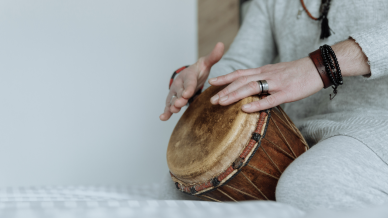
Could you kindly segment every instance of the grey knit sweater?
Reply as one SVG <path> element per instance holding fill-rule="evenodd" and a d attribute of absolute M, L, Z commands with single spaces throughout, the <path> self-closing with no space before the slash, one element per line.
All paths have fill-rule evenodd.
<path fill-rule="evenodd" d="M 299 101 L 286 104 L 284 108 L 286 112 L 296 124 L 311 145 L 315 144 L 321 140 L 337 135 L 345 135 L 355 138 L 362 142 L 375 152 L 382 160 L 388 163 L 388 1 L 380 0 L 357 1 L 353 0 L 332 0 L 331 8 L 328 15 L 330 28 L 336 33 L 324 40 L 320 40 L 320 23 L 309 18 L 305 11 L 297 20 L 297 13 L 302 7 L 299 0 L 253 0 L 240 30 L 229 50 L 217 64 L 213 66 L 209 78 L 226 74 L 238 69 L 256 68 L 271 63 L 277 55 L 281 62 L 291 61 L 305 57 L 311 52 L 318 49 L 320 45 L 327 44 L 331 45 L 351 37 L 358 43 L 368 58 L 371 70 L 371 76 L 367 78 L 362 76 L 350 77 L 344 77 L 344 85 L 340 87 L 337 95 L 331 102 L 329 98 L 332 88 L 324 89 L 309 97 Z M 312 15 L 318 17 L 321 0 L 308 0 L 304 2 Z"/>

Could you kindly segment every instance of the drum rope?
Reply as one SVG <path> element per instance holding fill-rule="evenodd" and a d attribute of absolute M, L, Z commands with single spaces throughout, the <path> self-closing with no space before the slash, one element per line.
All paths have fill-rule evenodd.
<path fill-rule="evenodd" d="M 276 113 L 278 112 L 274 112 L 274 114 L 278 117 L 281 122 L 282 123 L 291 131 L 296 135 L 297 135 L 298 138 L 302 140 L 302 137 L 301 139 L 300 135 L 297 130 L 295 130 L 294 126 L 288 122 L 287 117 L 285 122 L 281 117 L 279 117 L 281 116 Z M 283 116 L 285 115 L 283 114 L 282 114 Z"/>
<path fill-rule="evenodd" d="M 226 184 L 225 186 L 230 188 L 238 192 L 240 192 L 240 193 L 256 199 L 259 200 L 261 199 L 257 197 L 247 193 L 231 186 Z"/>
<path fill-rule="evenodd" d="M 235 202 L 237 202 L 237 201 L 227 194 L 218 188 L 215 190 L 217 190 L 229 198 Z"/>
<path fill-rule="evenodd" d="M 200 195 L 202 196 L 209 199 L 213 201 L 220 202 L 222 203 L 222 201 L 220 201 L 211 197 L 210 197 L 206 195 Z"/>
<path fill-rule="evenodd" d="M 274 113 L 284 125 L 285 126 L 291 131 L 300 139 L 303 144 L 307 145 L 307 144 L 304 138 L 296 127 L 296 126 L 289 122 L 289 121 L 286 115 L 285 116 L 285 112 L 279 109 L 286 120 L 285 122 L 276 112 Z"/>
<path fill-rule="evenodd" d="M 278 107 L 279 110 L 285 118 L 288 124 L 295 129 L 295 132 L 299 137 L 304 145 L 307 146 L 308 149 L 309 147 L 305 139 L 301 133 L 300 132 L 295 125 L 295 124 L 292 123 L 292 125 L 288 118 L 286 114 L 283 109 L 279 106 Z"/>
<path fill-rule="evenodd" d="M 200 199 L 205 201 L 209 201 L 209 199 L 208 199 L 203 196 L 199 195 L 195 195 L 195 197 L 201 198 Z"/>
<path fill-rule="evenodd" d="M 263 171 L 257 168 L 256 167 L 249 164 L 246 165 L 260 172 L 273 178 L 278 180 L 279 178 L 270 174 Z"/>
<path fill-rule="evenodd" d="M 296 159 L 297 157 L 295 153 L 284 136 L 280 129 L 276 123 L 274 119 L 270 119 L 275 125 L 278 130 L 279 131 L 281 135 L 288 147 L 291 151 L 293 154 Z"/>
<path fill-rule="evenodd" d="M 293 158 L 292 155 L 287 152 L 281 148 L 281 147 L 270 140 L 266 138 L 262 138 L 273 144 L 274 145 L 286 155 L 292 159 L 295 160 L 294 156 Z"/>
<path fill-rule="evenodd" d="M 268 158 L 269 158 L 276 168 L 280 173 L 281 175 L 282 173 L 281 171 L 278 167 L 276 163 L 275 165 L 275 163 L 265 150 L 262 146 L 260 148 L 264 151 Z"/>
<path fill-rule="evenodd" d="M 250 180 L 241 170 L 241 173 L 254 187 L 256 189 L 260 192 L 261 195 L 267 199 L 265 200 L 269 200 L 265 194 L 264 196 L 264 193 Z"/>

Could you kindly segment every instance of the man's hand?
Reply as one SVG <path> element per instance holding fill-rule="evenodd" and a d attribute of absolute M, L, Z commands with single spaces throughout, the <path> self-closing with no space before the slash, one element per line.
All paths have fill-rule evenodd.
<path fill-rule="evenodd" d="M 203 86 L 209 75 L 211 67 L 220 60 L 223 55 L 224 51 L 224 47 L 223 43 L 217 43 L 215 47 L 212 52 L 208 55 L 200 58 L 196 63 L 190 66 L 179 73 L 174 80 L 170 88 L 169 94 L 167 95 L 165 108 L 164 113 L 159 116 L 160 120 L 165 121 L 169 119 L 173 113 L 178 113 L 182 107 L 186 105 L 189 99 Z"/>
<path fill-rule="evenodd" d="M 266 80 L 269 85 L 269 91 L 270 95 L 259 101 L 254 102 L 242 106 L 242 110 L 246 112 L 254 112 L 271 108 L 281 104 L 296 101 L 307 97 L 314 94 L 323 88 L 323 83 L 313 63 L 309 57 L 306 57 L 295 61 L 263 66 L 255 69 L 239 70 L 226 75 L 210 79 L 209 82 L 212 85 L 218 86 L 230 84 L 210 99 L 213 104 L 228 105 L 238 101 L 246 97 L 260 93 L 260 87 L 257 80 Z M 336 54 L 341 70 L 343 76 L 349 76 L 368 75 L 370 71 L 366 56 L 358 45 L 351 39 L 350 39 L 331 46 Z"/>

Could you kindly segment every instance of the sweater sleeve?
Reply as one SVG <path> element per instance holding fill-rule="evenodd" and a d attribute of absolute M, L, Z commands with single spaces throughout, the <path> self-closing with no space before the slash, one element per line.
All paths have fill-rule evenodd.
<path fill-rule="evenodd" d="M 383 22 L 369 28 L 365 30 L 351 34 L 350 37 L 354 39 L 358 44 L 368 59 L 368 64 L 370 65 L 371 73 L 367 78 L 370 79 L 374 79 L 379 78 L 384 75 L 388 75 L 388 22 Z"/>
<path fill-rule="evenodd" d="M 245 69 L 256 68 L 271 63 L 276 55 L 276 48 L 271 28 L 271 24 L 267 0 L 253 0 L 250 4 L 248 11 L 244 19 L 244 21 L 236 37 L 227 52 L 218 63 L 213 66 L 208 79 L 230 73 L 238 69 Z M 206 81 L 204 88 L 208 88 L 211 85 Z"/>

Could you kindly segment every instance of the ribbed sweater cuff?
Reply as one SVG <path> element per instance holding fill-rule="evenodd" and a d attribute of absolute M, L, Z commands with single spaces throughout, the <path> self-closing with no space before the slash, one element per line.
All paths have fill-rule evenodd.
<path fill-rule="evenodd" d="M 371 76 L 367 79 L 375 79 L 380 77 L 384 75 L 388 75 L 388 22 L 384 22 L 384 23 L 374 26 L 368 29 L 361 32 L 357 32 L 350 35 L 350 37 L 354 39 L 358 44 L 361 48 L 365 55 L 367 56 L 371 71 Z"/>

